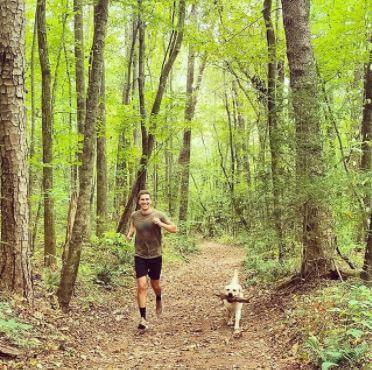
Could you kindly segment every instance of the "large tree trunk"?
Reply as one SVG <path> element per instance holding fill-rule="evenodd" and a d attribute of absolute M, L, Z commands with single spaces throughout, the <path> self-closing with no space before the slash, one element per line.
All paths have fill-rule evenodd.
<path fill-rule="evenodd" d="M 53 186 L 53 140 L 52 135 L 53 125 L 53 121 L 51 89 L 51 76 L 46 27 L 46 0 L 38 0 L 37 7 L 37 18 L 39 57 L 42 75 L 42 133 L 43 155 L 43 186 L 44 208 L 44 264 L 49 267 L 54 266 L 56 261 L 56 243 L 55 230 L 54 207 L 54 202 L 52 194 Z"/>
<path fill-rule="evenodd" d="M 100 94 L 98 127 L 97 130 L 97 198 L 97 209 L 96 232 L 97 236 L 102 236 L 106 230 L 107 224 L 107 173 L 106 132 L 105 89 L 105 76 L 104 65 L 103 67 Z"/>
<path fill-rule="evenodd" d="M 317 77 L 311 41 L 309 22 L 310 0 L 293 1 L 289 0 L 282 0 L 284 26 L 285 30 L 292 96 L 292 101 L 296 125 L 296 161 L 297 181 L 300 203 L 300 216 L 303 229 L 302 235 L 303 251 L 301 274 L 304 278 L 309 278 L 328 274 L 332 267 L 332 260 L 330 218 L 329 205 L 327 199 L 327 189 L 323 188 L 322 181 L 325 174 L 322 149 L 322 139 L 320 125 L 320 110 L 317 97 Z"/>
<path fill-rule="evenodd" d="M 144 124 L 146 118 L 144 94 L 144 21 L 139 18 L 139 88 L 140 108 L 141 120 L 142 142 L 142 154 L 137 175 L 128 198 L 127 204 L 118 224 L 117 231 L 124 233 L 128 223 L 129 218 L 135 205 L 135 199 L 138 191 L 145 188 L 147 171 L 148 164 L 154 147 L 155 141 L 154 133 L 156 129 L 156 118 L 159 112 L 169 74 L 180 50 L 183 38 L 183 32 L 185 16 L 185 0 L 179 0 L 178 21 L 176 28 L 171 34 L 168 48 L 164 60 L 159 80 L 158 88 L 151 111 L 150 122 L 150 132 L 148 132 Z M 141 9 L 142 0 L 138 0 L 140 9 Z M 141 10 L 138 15 L 141 16 Z"/>
<path fill-rule="evenodd" d="M 361 131 L 362 135 L 362 155 L 360 169 L 370 175 L 372 168 L 372 90 L 372 51 L 369 52 L 369 61 L 366 65 L 365 71 L 365 75 L 364 90 L 365 88 L 363 114 Z M 369 179 L 367 189 L 367 193 L 364 198 L 364 203 L 368 219 L 365 224 L 367 225 L 365 258 L 363 268 L 362 278 L 370 281 L 372 278 L 372 197 L 370 192 L 371 186 L 371 181 Z"/>
<path fill-rule="evenodd" d="M 33 290 L 31 276 L 29 241 L 29 213 L 27 196 L 28 186 L 27 150 L 25 127 L 26 123 L 24 98 L 25 94 L 24 74 L 25 54 L 25 17 L 24 2 L 20 0 L 4 0 L 1 5 L 0 12 L 0 144 L 1 166 L 1 237 L 0 260 L 0 290 L 8 289 L 24 295 L 31 302 L 33 298 Z"/>
<path fill-rule="evenodd" d="M 280 151 L 279 132 L 276 108 L 276 73 L 277 69 L 276 60 L 276 42 L 273 24 L 271 15 L 272 5 L 272 0 L 264 0 L 264 7 L 263 12 L 266 30 L 266 34 L 268 49 L 268 54 L 267 77 L 268 82 L 267 95 L 267 105 L 268 121 L 269 137 L 271 157 L 271 169 L 273 189 L 273 214 L 275 229 L 277 235 L 278 249 L 278 255 L 279 261 L 283 261 L 285 250 L 283 239 L 282 222 L 281 197 L 280 157 Z"/>
<path fill-rule="evenodd" d="M 66 249 L 67 255 L 61 274 L 61 281 L 57 293 L 60 305 L 64 309 L 68 308 L 76 281 L 82 247 L 84 241 L 85 241 L 89 225 L 90 203 L 90 198 L 92 190 L 92 184 L 94 161 L 94 152 L 96 137 L 96 124 L 97 120 L 102 73 L 106 30 L 108 7 L 108 0 L 99 0 L 94 9 L 94 31 L 92 49 L 92 60 L 91 71 L 88 88 L 86 107 L 86 115 L 84 133 L 84 140 L 81 170 L 79 174 L 79 190 L 75 220 L 72 229 L 72 233 L 68 248 Z"/>

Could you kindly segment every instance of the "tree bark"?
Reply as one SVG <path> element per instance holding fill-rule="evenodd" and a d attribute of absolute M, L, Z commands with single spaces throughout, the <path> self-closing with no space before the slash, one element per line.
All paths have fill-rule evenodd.
<path fill-rule="evenodd" d="M 24 295 L 31 303 L 33 299 L 33 288 L 31 278 L 31 271 L 29 241 L 29 213 L 27 196 L 28 186 L 28 178 L 25 103 L 25 85 L 24 81 L 25 67 L 25 9 L 23 0 L 4 0 L 1 5 L 0 12 L 0 143 L 1 169 L 1 237 L 0 260 L 0 290 L 10 290 Z"/>
<path fill-rule="evenodd" d="M 91 72 L 89 81 L 86 105 L 86 113 L 84 133 L 84 140 L 81 170 L 79 174 L 79 190 L 76 214 L 72 230 L 72 235 L 67 249 L 68 254 L 62 268 L 60 285 L 57 292 L 58 298 L 62 309 L 66 310 L 69 305 L 75 284 L 79 265 L 83 242 L 85 241 L 89 225 L 90 203 L 90 198 L 92 190 L 92 184 L 94 161 L 94 152 L 96 137 L 96 124 L 98 113 L 100 87 L 101 83 L 103 63 L 108 7 L 108 0 L 99 0 L 94 9 L 94 31 L 92 47 L 92 59 Z"/>
<path fill-rule="evenodd" d="M 119 136 L 117 152 L 116 174 L 115 181 L 115 199 L 114 197 L 115 213 L 116 217 L 120 217 L 121 207 L 125 206 L 127 200 L 128 192 L 129 168 L 127 158 L 127 154 L 125 154 L 125 150 L 129 147 L 130 143 L 128 126 L 126 122 L 123 122 Z M 132 80 L 132 73 L 134 79 L 136 71 L 134 63 L 138 30 L 138 23 L 137 19 L 133 19 L 132 24 L 132 32 L 128 54 L 126 78 L 123 89 L 123 105 L 128 106 L 130 105 L 131 90 L 132 92 L 132 97 L 135 89 L 135 86 Z"/>
<path fill-rule="evenodd" d="M 325 173 L 322 148 L 322 139 L 320 125 L 320 110 L 317 97 L 317 77 L 313 53 L 309 23 L 310 1 L 306 0 L 293 1 L 289 0 L 282 0 L 284 26 L 285 30 L 292 96 L 292 101 L 296 126 L 296 161 L 297 183 L 299 195 L 300 210 L 300 217 L 303 228 L 302 234 L 303 252 L 301 275 L 305 278 L 327 275 L 332 268 L 332 250 L 329 205 L 327 199 L 327 189 L 323 189 L 322 180 Z"/>
<path fill-rule="evenodd" d="M 97 236 L 102 236 L 107 227 L 107 173 L 106 132 L 105 89 L 105 71 L 103 65 L 100 94 L 99 111 L 97 134 L 97 205 L 97 211 L 96 232 Z"/>
<path fill-rule="evenodd" d="M 372 86 L 372 50 L 369 53 L 369 61 L 366 65 L 365 69 L 364 96 L 364 102 L 362 124 L 361 130 L 362 138 L 362 153 L 360 169 L 367 174 L 371 174 L 372 166 Z M 361 277 L 366 280 L 371 281 L 372 277 L 372 197 L 370 192 L 371 186 L 371 180 L 369 176 L 367 190 L 368 193 L 364 195 L 364 205 L 369 219 L 365 224 L 367 225 L 366 240 L 366 246 L 363 270 Z"/>
<path fill-rule="evenodd" d="M 84 126 L 86 111 L 85 88 L 85 79 L 84 56 L 84 38 L 83 15 L 83 9 L 82 0 L 74 0 L 74 36 L 75 40 L 74 44 L 75 62 L 76 93 L 77 105 L 77 127 L 78 133 L 81 137 L 81 141 L 84 136 Z M 78 150 L 77 156 L 80 163 L 82 162 L 82 152 Z"/>
<path fill-rule="evenodd" d="M 267 77 L 268 82 L 267 93 L 267 108 L 268 120 L 269 138 L 271 158 L 271 169 L 273 192 L 273 216 L 278 245 L 278 257 L 280 262 L 282 262 L 285 256 L 285 248 L 283 240 L 282 219 L 281 196 L 280 156 L 280 150 L 279 131 L 276 108 L 276 82 L 277 78 L 276 73 L 277 69 L 276 46 L 276 42 L 274 28 L 271 15 L 272 5 L 272 0 L 264 0 L 264 5 L 263 14 L 265 23 L 268 52 Z"/>
<path fill-rule="evenodd" d="M 117 231 L 124 233 L 127 226 L 130 215 L 134 209 L 136 196 L 139 191 L 145 188 L 147 171 L 148 164 L 155 144 L 155 138 L 154 134 L 156 127 L 156 118 L 159 112 L 169 74 L 178 54 L 180 50 L 183 38 L 183 32 L 185 16 L 185 0 L 179 0 L 178 21 L 175 31 L 172 31 L 167 51 L 161 71 L 157 91 L 151 111 L 150 122 L 150 129 L 148 133 L 144 123 L 146 118 L 144 94 L 144 24 L 143 20 L 139 19 L 139 89 L 140 107 L 141 121 L 142 143 L 142 153 L 137 174 L 128 199 L 127 204 L 118 224 Z M 138 0 L 140 9 L 143 0 Z M 141 10 L 138 15 L 141 16 Z"/>
<path fill-rule="evenodd" d="M 36 177 L 33 171 L 33 160 L 35 153 L 35 135 L 36 115 L 35 92 L 35 57 L 37 34 L 37 14 L 35 9 L 34 25 L 31 49 L 30 72 L 30 78 L 31 100 L 31 128 L 29 150 L 29 182 L 28 189 L 29 215 L 29 222 L 32 226 L 33 217 L 32 198 Z M 31 225 L 29 229 L 30 248 L 32 254 L 34 250 L 34 248 L 32 233 L 32 229 Z M 35 220 L 36 223 L 36 217 Z"/>
<path fill-rule="evenodd" d="M 191 144 L 191 122 L 194 116 L 197 100 L 197 93 L 200 88 L 203 74 L 206 64 L 206 56 L 204 56 L 200 63 L 199 72 L 197 78 L 196 86 L 194 87 L 194 79 L 195 60 L 196 58 L 194 49 L 190 44 L 189 51 L 187 73 L 186 96 L 186 102 L 184 116 L 186 123 L 188 124 L 183 133 L 183 142 L 179 157 L 179 163 L 181 167 L 180 182 L 180 187 L 179 198 L 180 196 L 179 214 L 178 219 L 180 224 L 187 222 L 189 192 L 190 170 Z"/>
<path fill-rule="evenodd" d="M 39 55 L 42 77 L 42 134 L 43 156 L 43 186 L 44 208 L 44 265 L 48 267 L 54 266 L 56 261 L 56 244 L 55 227 L 54 202 L 52 194 L 53 188 L 53 140 L 52 136 L 53 124 L 52 101 L 51 90 L 51 75 L 46 26 L 46 0 L 38 0 L 37 5 L 37 19 L 38 35 Z"/>

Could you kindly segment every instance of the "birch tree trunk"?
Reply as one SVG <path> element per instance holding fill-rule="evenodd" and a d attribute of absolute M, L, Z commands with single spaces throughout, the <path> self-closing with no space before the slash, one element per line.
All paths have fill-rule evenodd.
<path fill-rule="evenodd" d="M 327 191 L 322 183 L 325 174 L 322 144 L 322 138 L 320 126 L 320 110 L 317 95 L 317 76 L 312 46 L 309 23 L 310 1 L 306 0 L 293 1 L 289 0 L 282 0 L 284 26 L 285 30 L 292 96 L 292 101 L 296 126 L 296 161 L 297 183 L 299 195 L 300 211 L 299 217 L 303 228 L 302 232 L 303 254 L 301 272 L 303 278 L 328 275 L 332 267 L 332 250 L 329 205 L 327 199 Z"/>
<path fill-rule="evenodd" d="M 27 196 L 28 184 L 27 149 L 25 128 L 26 124 L 25 109 L 25 85 L 24 81 L 25 67 L 25 9 L 23 0 L 5 0 L 1 2 L 0 13 L 0 144 L 1 166 L 1 238 L 0 259 L 0 290 L 11 290 L 23 295 L 32 303 L 33 297 L 33 290 L 31 278 L 31 272 L 29 242 L 29 213 Z"/>

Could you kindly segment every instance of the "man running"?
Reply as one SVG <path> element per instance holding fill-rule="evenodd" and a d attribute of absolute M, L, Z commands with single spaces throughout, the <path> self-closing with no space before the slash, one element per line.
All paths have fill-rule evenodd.
<path fill-rule="evenodd" d="M 146 318 L 146 305 L 148 284 L 147 279 L 147 275 L 149 275 L 151 286 L 156 296 L 156 315 L 162 314 L 162 303 L 160 279 L 162 264 L 162 248 L 161 241 L 162 237 L 161 230 L 162 228 L 169 232 L 174 233 L 177 231 L 177 227 L 161 212 L 151 208 L 151 202 L 150 193 L 146 190 L 141 190 L 138 194 L 137 199 L 140 209 L 132 213 L 130 220 L 130 226 L 126 237 L 130 241 L 135 233 L 135 268 L 137 287 L 137 300 L 141 318 L 137 329 L 144 330 L 148 328 L 148 324 Z"/>

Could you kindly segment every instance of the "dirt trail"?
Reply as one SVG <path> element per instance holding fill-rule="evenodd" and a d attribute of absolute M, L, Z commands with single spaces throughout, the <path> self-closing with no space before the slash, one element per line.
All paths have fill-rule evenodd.
<path fill-rule="evenodd" d="M 43 335 L 43 349 L 29 353 L 25 359 L 9 364 L 4 368 L 91 369 L 284 369 L 300 369 L 282 344 L 289 341 L 288 333 L 284 334 L 283 329 L 278 329 L 279 318 L 281 314 L 280 307 L 276 307 L 276 302 L 260 296 L 261 290 L 254 288 L 246 289 L 246 297 L 251 297 L 249 303 L 244 304 L 241 323 L 242 335 L 238 338 L 234 337 L 231 328 L 226 325 L 221 300 L 213 294 L 221 291 L 226 283 L 230 281 L 234 268 L 241 268 L 245 252 L 240 248 L 204 241 L 201 245 L 200 253 L 192 257 L 189 263 L 169 264 L 165 266 L 162 278 L 164 310 L 163 315 L 158 319 L 155 314 L 155 301 L 153 291 L 149 292 L 147 309 L 150 328 L 143 334 L 139 334 L 136 328 L 139 318 L 138 310 L 134 302 L 134 290 L 126 291 L 120 289 L 107 293 L 107 300 L 102 304 L 94 303 L 88 307 L 80 307 L 75 302 L 69 315 L 56 315 L 56 311 L 52 309 L 47 310 L 39 323 L 45 328 L 50 327 L 48 334 Z"/>
<path fill-rule="evenodd" d="M 270 328 L 250 308 L 250 304 L 244 305 L 241 325 L 242 335 L 238 338 L 233 337 L 231 328 L 226 326 L 221 301 L 212 294 L 220 291 L 231 278 L 234 268 L 241 266 L 244 257 L 241 248 L 221 245 L 211 242 L 204 242 L 201 247 L 201 253 L 193 257 L 190 263 L 166 267 L 163 273 L 163 286 L 164 314 L 158 319 L 154 313 L 154 293 L 149 294 L 148 310 L 149 330 L 143 334 L 139 334 L 135 328 L 138 321 L 138 313 L 135 307 L 129 309 L 129 316 L 124 325 L 120 323 L 115 334 L 105 347 L 101 349 L 98 357 L 90 356 L 88 365 L 92 368 L 99 368 L 147 369 L 151 368 L 226 369 L 295 369 L 276 357 L 272 344 L 268 340 L 270 336 Z"/>

